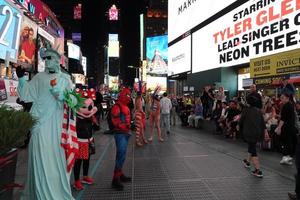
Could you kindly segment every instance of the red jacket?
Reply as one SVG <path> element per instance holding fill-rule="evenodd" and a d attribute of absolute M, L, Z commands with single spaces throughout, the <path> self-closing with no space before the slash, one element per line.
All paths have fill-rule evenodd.
<path fill-rule="evenodd" d="M 118 131 L 122 133 L 129 133 L 131 125 L 130 111 L 128 107 L 120 103 L 116 103 L 119 105 L 114 105 L 111 110 L 111 112 L 112 122 L 115 128 L 114 127 L 114 131 Z M 121 107 L 121 112 L 120 110 Z"/>

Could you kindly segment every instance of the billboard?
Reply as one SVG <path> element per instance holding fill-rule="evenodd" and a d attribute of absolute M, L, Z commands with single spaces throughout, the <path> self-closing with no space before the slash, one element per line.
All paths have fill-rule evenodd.
<path fill-rule="evenodd" d="M 109 34 L 108 49 L 108 57 L 117 57 L 118 59 L 119 55 L 119 45 L 118 34 Z"/>
<path fill-rule="evenodd" d="M 276 76 L 294 73 L 299 73 L 300 71 L 300 49 L 295 49 L 297 50 L 293 50 L 281 53 L 275 54 L 269 56 L 265 56 L 250 60 L 250 70 L 251 78 L 263 77 L 268 76 Z"/>
<path fill-rule="evenodd" d="M 84 75 L 82 74 L 73 74 L 72 75 L 74 78 L 75 85 L 76 84 L 86 85 L 86 79 Z"/>
<path fill-rule="evenodd" d="M 19 37 L 22 20 L 21 12 L 5 0 L 0 0 L 1 11 L 0 20 L 0 27 L 1 25 L 0 34 L 0 57 L 1 59 L 5 59 L 7 58 L 13 61 L 17 61 L 19 42 Z"/>
<path fill-rule="evenodd" d="M 75 41 L 81 41 L 81 33 L 79 32 L 77 33 L 72 33 L 72 39 L 73 43 Z"/>
<path fill-rule="evenodd" d="M 220 67 L 225 67 L 237 65 L 245 63 L 249 63 L 251 59 L 300 48 L 300 30 L 300 0 L 289 0 L 287 1 L 267 1 L 260 6 L 260 1 L 248 1 L 217 20 L 194 33 L 193 34 L 193 58 L 192 65 L 193 73 Z"/>
<path fill-rule="evenodd" d="M 108 82 L 109 88 L 110 90 L 115 92 L 118 91 L 119 87 L 119 77 L 117 76 L 109 76 L 109 84 Z"/>
<path fill-rule="evenodd" d="M 35 22 L 31 21 L 29 18 L 24 16 L 22 22 L 22 24 L 20 32 L 20 39 L 19 52 L 18 61 L 26 68 L 30 70 L 30 69 L 35 68 L 36 54 L 36 47 L 37 33 L 38 27 Z"/>
<path fill-rule="evenodd" d="M 51 11 L 47 5 L 40 0 L 10 0 L 13 2 L 18 5 L 22 7 L 21 9 L 30 14 L 36 19 L 38 19 L 40 23 L 42 23 L 46 30 L 53 35 L 57 37 L 63 37 L 61 34 L 63 31 L 62 27 L 56 18 L 56 15 Z"/>
<path fill-rule="evenodd" d="M 117 21 L 118 19 L 118 10 L 116 6 L 114 5 L 113 4 L 109 10 L 109 20 L 112 21 Z"/>
<path fill-rule="evenodd" d="M 73 19 L 77 20 L 75 19 L 81 19 L 82 17 L 82 5 L 83 4 L 79 3 L 75 6 L 74 5 L 74 9 L 72 10 L 74 10 L 74 14 Z"/>
<path fill-rule="evenodd" d="M 37 56 L 38 54 L 38 62 L 37 71 L 39 72 L 43 72 L 45 69 L 45 61 L 43 58 L 45 52 L 47 47 L 53 47 L 53 46 L 55 43 L 55 38 L 51 35 L 41 28 L 39 28 L 38 31 L 37 45 L 38 51 Z"/>
<path fill-rule="evenodd" d="M 154 91 L 158 85 L 159 87 L 160 85 L 161 91 L 166 91 L 167 89 L 167 78 L 165 77 L 159 77 L 151 76 L 147 76 L 147 79 L 146 84 L 147 90 L 149 90 Z"/>
<path fill-rule="evenodd" d="M 146 38 L 146 55 L 148 64 L 147 69 L 147 73 L 150 74 L 167 74 L 168 70 L 168 38 L 167 34 L 162 36 L 150 37 Z"/>
<path fill-rule="evenodd" d="M 80 48 L 79 46 L 72 43 L 67 43 L 68 49 L 68 57 L 71 58 L 78 60 L 80 60 Z"/>
<path fill-rule="evenodd" d="M 223 9 L 236 1 L 237 0 L 211 0 L 207 1 L 191 0 L 168 0 L 168 30 L 169 42 L 172 41 L 183 34 L 199 24 L 212 16 Z"/>
<path fill-rule="evenodd" d="M 187 72 L 191 70 L 191 37 L 190 35 L 185 38 L 174 44 L 175 45 L 170 46 L 168 51 L 169 51 L 168 61 L 169 65 L 168 70 L 168 74 L 169 76 L 179 74 L 185 72 Z"/>

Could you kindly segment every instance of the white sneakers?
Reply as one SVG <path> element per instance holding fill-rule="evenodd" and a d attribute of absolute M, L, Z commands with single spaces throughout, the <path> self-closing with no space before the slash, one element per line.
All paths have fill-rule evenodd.
<path fill-rule="evenodd" d="M 283 156 L 281 162 L 280 160 L 280 164 L 292 165 L 293 164 L 292 160 L 294 159 L 288 155 L 289 156 Z"/>

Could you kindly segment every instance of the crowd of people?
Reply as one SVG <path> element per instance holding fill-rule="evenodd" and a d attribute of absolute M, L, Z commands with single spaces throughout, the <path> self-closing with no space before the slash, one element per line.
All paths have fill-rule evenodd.
<path fill-rule="evenodd" d="M 300 103 L 295 100 L 295 87 L 285 80 L 280 93 L 277 97 L 269 97 L 258 92 L 255 85 L 251 86 L 248 94 L 230 99 L 226 96 L 223 86 L 216 89 L 215 85 L 205 86 L 201 95 L 197 97 L 190 95 L 179 97 L 165 93 L 160 97 L 158 87 L 153 93 L 143 96 L 141 90 L 136 92 L 132 99 L 132 91 L 127 88 L 122 88 L 115 103 L 106 114 L 110 122 L 116 145 L 116 158 L 112 180 L 112 187 L 122 191 L 124 187 L 122 183 L 131 181 L 131 177 L 125 176 L 122 170 L 126 157 L 126 153 L 133 123 L 136 136 L 136 146 L 140 147 L 152 142 L 154 138 L 154 128 L 157 133 L 158 142 L 164 142 L 165 138 L 171 131 L 171 125 L 175 126 L 179 117 L 182 126 L 193 128 L 199 128 L 204 121 L 213 121 L 216 127 L 215 133 L 234 140 L 242 139 L 248 143 L 248 155 L 243 161 L 244 166 L 250 169 L 252 163 L 255 169 L 250 173 L 257 177 L 263 177 L 257 153 L 257 147 L 276 150 L 284 154 L 279 164 L 292 165 L 295 152 L 297 169 L 300 169 L 299 161 L 300 151 L 297 134 L 299 127 Z M 75 181 L 73 187 L 77 190 L 83 190 L 82 183 L 93 185 L 94 181 L 88 174 L 90 156 L 95 153 L 93 133 L 93 124 L 98 125 L 99 119 L 103 112 L 101 105 L 103 99 L 99 93 L 85 100 L 81 108 L 77 110 L 78 118 L 76 123 L 71 110 L 73 105 L 70 97 L 63 94 L 63 87 L 66 91 L 72 89 L 69 85 L 69 77 L 60 72 L 57 53 L 49 49 L 46 54 L 55 58 L 47 62 L 45 71 L 29 82 L 23 81 L 24 69 L 17 68 L 17 75 L 21 81 L 18 87 L 21 101 L 34 103 L 30 110 L 40 122 L 32 131 L 31 142 L 29 146 L 29 161 L 38 158 L 37 162 L 29 162 L 27 184 L 22 199 L 35 199 L 39 194 L 48 199 L 59 199 L 63 196 L 72 197 L 69 181 L 71 169 L 73 169 Z M 40 100 L 39 94 L 29 93 L 36 90 L 34 82 L 39 82 L 47 86 L 45 93 L 46 102 Z M 299 199 L 300 193 L 300 173 L 296 177 L 296 193 L 289 193 L 290 199 Z M 53 176 L 49 184 L 44 184 L 38 179 L 33 178 L 42 173 Z M 149 120 L 150 128 L 150 138 L 145 137 L 146 120 Z M 72 138 L 74 129 L 64 130 L 68 127 L 77 125 L 77 139 Z M 50 107 L 53 114 L 48 116 L 51 120 L 40 114 L 48 112 Z M 62 146 L 63 148 L 52 152 L 53 146 Z M 51 144 L 48 139 L 53 137 L 55 131 L 55 138 Z M 80 171 L 83 166 L 83 176 L 80 180 Z M 71 159 L 72 152 L 78 155 Z M 38 185 L 38 188 L 33 188 L 32 185 Z M 52 171 L 57 170 L 54 177 Z M 56 82 L 59 77 L 62 82 Z M 66 140 L 65 134 L 70 140 Z M 36 103 L 41 101 L 42 105 Z M 162 134 L 163 129 L 166 134 Z M 49 166 L 46 170 L 44 166 Z M 64 144 L 68 141 L 73 142 Z M 47 89 L 50 88 L 50 94 Z"/>
<path fill-rule="evenodd" d="M 261 170 L 257 152 L 257 147 L 268 150 L 272 150 L 280 152 L 283 156 L 279 163 L 283 165 L 292 165 L 295 157 L 295 153 L 300 151 L 298 147 L 296 151 L 298 137 L 300 109 L 300 102 L 296 100 L 295 95 L 296 91 L 294 86 L 286 80 L 283 80 L 280 92 L 277 96 L 268 96 L 258 92 L 255 84 L 251 85 L 248 94 L 230 99 L 226 96 L 223 87 L 215 88 L 215 85 L 205 86 L 201 96 L 197 97 L 186 95 L 182 97 L 177 97 L 171 96 L 172 107 L 171 112 L 172 119 L 177 114 L 180 118 L 182 126 L 194 128 L 200 128 L 202 121 L 213 121 L 215 124 L 215 133 L 234 140 L 241 139 L 248 143 L 248 155 L 243 161 L 244 166 L 250 170 L 251 162 L 254 167 L 252 174 L 257 177 L 264 177 Z M 290 199 L 296 199 L 300 192 L 300 178 L 297 174 L 296 183 L 296 193 L 289 193 Z M 299 168 L 299 155 L 296 154 L 296 164 L 298 170 Z"/>

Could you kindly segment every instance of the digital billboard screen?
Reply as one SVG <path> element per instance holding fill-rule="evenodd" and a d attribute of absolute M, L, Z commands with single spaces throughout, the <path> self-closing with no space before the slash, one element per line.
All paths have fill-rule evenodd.
<path fill-rule="evenodd" d="M 248 1 L 217 20 L 194 33 L 193 34 L 193 54 L 192 69 L 193 73 L 220 67 L 226 67 L 238 65 L 245 63 L 249 63 L 251 59 L 257 58 L 300 48 L 300 0 L 290 0 L 288 1 L 266 1 L 265 5 L 260 6 L 259 1 Z"/>
<path fill-rule="evenodd" d="M 149 90 L 154 91 L 157 87 L 158 85 L 161 89 L 161 91 L 166 91 L 167 89 L 167 78 L 165 77 L 159 77 L 151 76 L 147 76 L 147 79 L 146 84 L 147 90 Z"/>
<path fill-rule="evenodd" d="M 36 43 L 37 37 L 38 27 L 35 22 L 34 22 L 27 17 L 24 16 L 22 22 L 20 33 L 20 41 L 19 48 L 18 61 L 22 64 L 24 69 L 30 70 L 34 68 L 36 57 Z"/>
<path fill-rule="evenodd" d="M 167 34 L 162 36 L 150 37 L 146 38 L 146 55 L 148 63 L 147 72 L 149 74 L 167 74 L 168 70 L 168 38 Z"/>
<path fill-rule="evenodd" d="M 68 49 L 68 57 L 71 58 L 78 60 L 80 60 L 80 48 L 79 46 L 72 43 L 67 43 Z"/>
<path fill-rule="evenodd" d="M 236 1 L 237 0 L 208 0 L 204 1 L 194 0 L 168 0 L 168 30 L 169 42 L 175 39 L 191 29 L 212 16 L 223 9 Z"/>
<path fill-rule="evenodd" d="M 169 59 L 168 75 L 170 76 L 182 73 L 187 72 L 191 70 L 191 37 L 190 35 L 185 38 L 181 40 L 173 45 L 169 47 L 169 55 L 168 59 Z"/>

